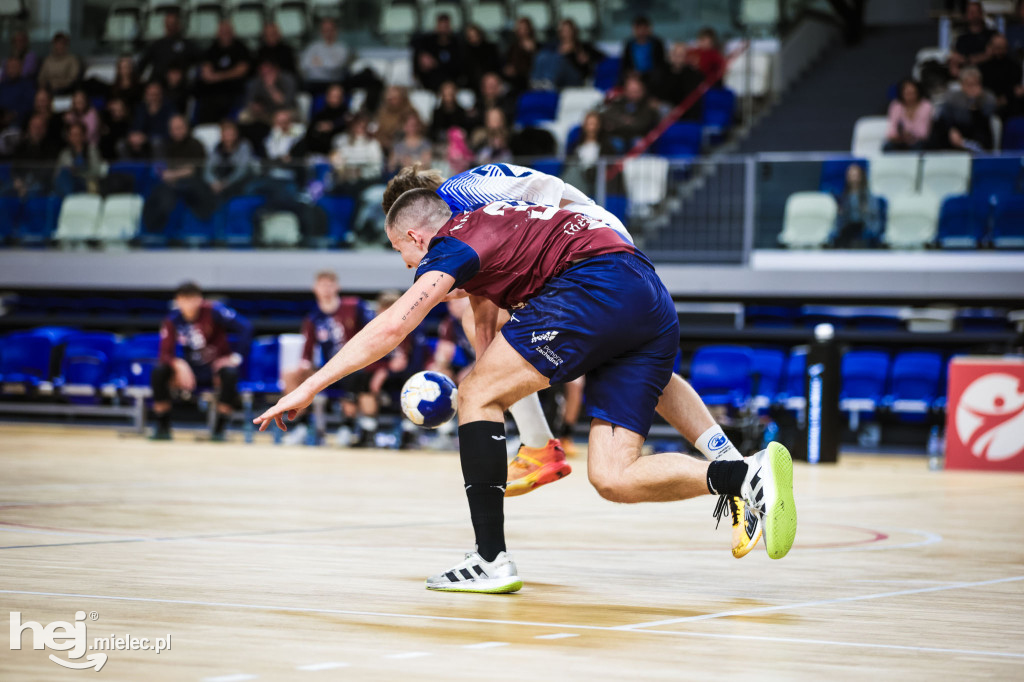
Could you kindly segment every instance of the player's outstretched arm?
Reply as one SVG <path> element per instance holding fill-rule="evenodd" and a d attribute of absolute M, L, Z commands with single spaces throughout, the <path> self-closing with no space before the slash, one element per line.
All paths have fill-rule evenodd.
<path fill-rule="evenodd" d="M 316 394 L 340 379 L 379 360 L 393 350 L 419 325 L 430 310 L 445 298 L 455 281 L 451 275 L 437 271 L 429 271 L 422 276 L 396 303 L 370 322 L 343 346 L 341 350 L 319 370 L 292 392 L 282 397 L 275 405 L 253 420 L 262 432 L 274 421 L 283 430 L 287 430 L 283 420 L 286 414 L 289 420 L 294 419 L 298 411 L 311 403 Z"/>

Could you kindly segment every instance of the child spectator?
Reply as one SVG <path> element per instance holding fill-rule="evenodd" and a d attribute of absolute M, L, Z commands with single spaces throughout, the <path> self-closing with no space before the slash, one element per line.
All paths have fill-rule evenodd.
<path fill-rule="evenodd" d="M 511 162 L 513 157 L 509 144 L 509 132 L 507 123 L 504 113 L 499 109 L 490 109 L 485 114 L 483 127 L 474 132 L 473 146 L 477 148 L 476 161 L 478 165 L 493 163 L 506 163 Z"/>
<path fill-rule="evenodd" d="M 846 181 L 843 193 L 839 198 L 836 224 L 828 243 L 835 248 L 870 248 L 878 245 L 881 234 L 881 203 L 879 198 L 869 193 L 863 168 L 858 164 L 849 164 L 846 173 Z"/>
<path fill-rule="evenodd" d="M 44 59 L 39 69 L 38 80 L 39 87 L 47 90 L 53 94 L 66 94 L 77 84 L 82 72 L 82 65 L 78 57 L 69 51 L 70 39 L 66 33 L 58 32 L 52 39 L 50 54 Z"/>
<path fill-rule="evenodd" d="M 238 334 L 237 348 L 248 349 L 251 342 L 252 326 L 228 307 L 205 300 L 198 285 L 188 281 L 177 288 L 174 299 L 175 309 L 164 321 L 160 330 L 159 364 L 154 368 L 151 377 L 156 425 L 152 440 L 171 440 L 170 412 L 175 391 L 191 395 L 200 387 L 214 387 L 217 391 L 217 416 L 211 436 L 213 442 L 225 441 L 225 430 L 232 411 L 241 407 L 238 391 L 239 369 L 244 357 L 229 346 L 228 334 Z M 185 357 L 178 357 L 179 346 Z"/>
<path fill-rule="evenodd" d="M 123 101 L 117 97 L 108 100 L 102 116 L 99 150 L 103 158 L 109 161 L 117 159 L 120 155 L 120 150 L 125 144 L 131 128 L 131 121 L 128 109 Z"/>
<path fill-rule="evenodd" d="M 923 97 L 923 92 L 919 83 L 910 79 L 905 79 L 900 84 L 897 98 L 890 103 L 888 111 L 888 126 L 884 151 L 919 150 L 924 149 L 929 139 L 933 113 L 933 109 L 929 100 Z"/>

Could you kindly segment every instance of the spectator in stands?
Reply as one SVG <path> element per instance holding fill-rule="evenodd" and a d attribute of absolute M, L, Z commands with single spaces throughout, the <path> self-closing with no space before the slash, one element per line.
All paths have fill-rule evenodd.
<path fill-rule="evenodd" d="M 705 80 L 703 72 L 691 63 L 686 45 L 680 42 L 673 44 L 669 52 L 669 60 L 666 67 L 654 77 L 654 84 L 650 92 L 661 102 L 670 107 L 675 107 L 688 98 Z M 702 103 L 699 99 L 683 115 L 681 120 L 698 122 L 702 120 Z"/>
<path fill-rule="evenodd" d="M 632 26 L 633 37 L 625 42 L 622 50 L 621 73 L 638 72 L 650 87 L 657 81 L 661 72 L 665 66 L 665 49 L 663 41 L 658 37 L 653 35 L 651 24 L 648 17 L 641 15 L 634 18 Z"/>
<path fill-rule="evenodd" d="M 30 79 L 34 79 L 39 67 L 39 60 L 35 53 L 31 50 L 27 31 L 23 29 L 18 29 L 13 32 L 11 39 L 11 47 L 8 57 L 15 57 L 19 59 L 21 71 L 19 76 Z M 9 76 L 6 74 L 0 74 L 0 82 Z"/>
<path fill-rule="evenodd" d="M 171 7 L 164 10 L 164 36 L 148 44 L 140 57 L 137 65 L 138 73 L 142 76 L 146 75 L 147 68 L 150 68 L 149 79 L 163 81 L 171 64 L 178 64 L 187 73 L 202 57 L 201 51 L 194 42 L 184 37 L 181 32 L 179 8 Z"/>
<path fill-rule="evenodd" d="M 910 79 L 905 79 L 900 83 L 897 98 L 890 103 L 888 111 L 888 127 L 884 151 L 919 150 L 924 149 L 929 139 L 932 121 L 933 109 L 929 100 L 923 96 L 923 92 L 919 83 Z"/>
<path fill-rule="evenodd" d="M 33 106 L 30 116 L 40 115 L 45 118 L 47 129 L 47 136 L 50 143 L 59 148 L 63 143 L 63 123 L 62 118 L 53 112 L 53 98 L 49 91 L 41 88 L 36 91 L 33 102 Z"/>
<path fill-rule="evenodd" d="M 228 335 L 236 334 L 238 348 L 250 348 L 252 328 L 248 321 L 222 305 L 206 301 L 198 285 L 187 281 L 175 291 L 174 310 L 164 321 L 160 330 L 159 364 L 154 368 L 151 377 L 156 425 L 152 439 L 157 440 L 171 440 L 170 413 L 175 391 L 181 394 L 192 394 L 200 388 L 213 386 L 217 391 L 217 416 L 211 439 L 216 442 L 225 441 L 225 430 L 232 411 L 242 408 L 238 391 L 239 369 L 243 361 L 242 355 L 231 348 Z M 179 345 L 184 357 L 178 357 Z"/>
<path fill-rule="evenodd" d="M 1014 17 L 1006 26 L 1005 33 L 1008 43 L 1010 52 L 1017 60 L 1024 59 L 1024 0 L 1018 0 Z"/>
<path fill-rule="evenodd" d="M 499 109 L 490 109 L 485 114 L 483 128 L 477 130 L 474 134 L 473 146 L 477 149 L 476 154 L 477 164 L 482 165 L 492 163 L 507 163 L 512 161 L 513 157 L 509 144 L 510 136 L 507 121 L 503 112 Z"/>
<path fill-rule="evenodd" d="M 186 114 L 188 109 L 188 102 L 191 95 L 191 90 L 186 80 L 185 75 L 181 67 L 176 64 L 172 64 L 166 72 L 164 82 L 164 96 L 169 105 L 175 113 Z"/>
<path fill-rule="evenodd" d="M 285 212 L 294 214 L 298 221 L 302 237 L 307 241 L 320 234 L 322 212 L 313 211 L 311 206 L 299 199 L 299 192 L 305 171 L 304 149 L 301 143 L 303 136 L 303 127 L 295 123 L 290 109 L 280 109 L 274 115 L 274 124 L 264 143 L 266 161 L 263 175 L 254 187 L 255 193 L 266 197 L 264 213 Z"/>
<path fill-rule="evenodd" d="M 316 302 L 315 310 L 302 320 L 301 331 L 304 338 L 302 357 L 298 366 L 281 374 L 281 381 L 286 392 L 294 390 L 321 366 L 336 355 L 347 342 L 366 325 L 371 316 L 362 301 L 356 296 L 340 296 L 337 275 L 331 271 L 322 271 L 316 274 L 312 289 Z M 340 396 L 343 421 L 339 436 L 339 445 L 351 445 L 353 435 L 359 427 L 360 407 L 366 408 L 373 417 L 377 414 L 376 403 L 367 392 L 367 370 L 361 370 L 338 382 L 332 387 Z M 308 410 L 301 410 L 294 420 L 295 424 L 283 438 L 286 444 L 300 444 L 305 443 L 309 432 Z M 363 423 L 376 431 L 375 419 L 373 423 Z"/>
<path fill-rule="evenodd" d="M 513 42 L 505 55 L 503 73 L 505 79 L 509 82 L 514 93 L 518 93 L 528 89 L 534 60 L 538 51 L 538 43 L 533 24 L 529 17 L 520 17 L 516 22 Z M 486 110 L 481 107 L 481 111 Z"/>
<path fill-rule="evenodd" d="M 1018 108 L 1015 101 L 1024 96 L 1024 71 L 1019 60 L 1009 56 L 1009 49 L 1007 39 L 999 33 L 993 35 L 983 59 L 978 64 L 984 86 L 996 97 L 998 114 L 1005 118 Z"/>
<path fill-rule="evenodd" d="M 838 202 L 838 211 L 835 226 L 829 240 L 829 245 L 835 248 L 869 248 L 879 245 L 882 229 L 881 218 L 881 200 L 869 192 L 863 166 L 853 163 L 847 167 L 845 188 Z"/>
<path fill-rule="evenodd" d="M 163 230 L 177 203 L 181 200 L 200 220 L 208 220 L 214 212 L 216 205 L 211 189 L 203 180 L 201 171 L 206 159 L 205 147 L 191 135 L 185 117 L 174 114 L 169 120 L 169 136 L 162 155 L 167 167 L 157 171 L 161 181 L 151 192 L 143 207 L 142 220 L 148 232 L 157 233 Z"/>
<path fill-rule="evenodd" d="M 29 119 L 25 134 L 13 151 L 11 172 L 14 194 L 21 198 L 44 195 L 49 192 L 53 171 L 53 164 L 59 151 L 58 144 L 47 135 L 47 118 L 37 112 Z"/>
<path fill-rule="evenodd" d="M 108 99 L 120 99 L 127 107 L 129 111 L 133 111 L 142 98 L 142 89 L 132 56 L 125 55 L 118 58 L 116 65 L 114 83 L 109 87 Z"/>
<path fill-rule="evenodd" d="M 478 88 L 484 74 L 498 71 L 500 67 L 500 58 L 497 45 L 487 39 L 482 29 L 477 24 L 469 24 L 465 27 L 461 58 L 464 81 L 460 84 L 470 88 Z"/>
<path fill-rule="evenodd" d="M 593 111 L 586 114 L 583 120 L 579 137 L 568 150 L 566 168 L 563 176 L 567 182 L 584 189 L 588 194 L 594 194 L 596 187 L 598 162 L 600 158 L 614 156 L 617 151 L 605 131 L 601 114 Z"/>
<path fill-rule="evenodd" d="M 461 128 L 455 127 L 448 129 L 445 142 L 445 157 L 448 163 L 449 173 L 453 176 L 465 171 L 475 164 L 475 155 L 469 146 L 467 131 Z"/>
<path fill-rule="evenodd" d="M 356 115 L 349 124 L 347 131 L 335 139 L 331 160 L 336 176 L 336 186 L 340 188 L 356 186 L 381 180 L 384 153 L 378 140 L 369 134 L 368 129 L 369 121 L 365 115 Z"/>
<path fill-rule="evenodd" d="M 64 115 L 65 126 L 78 123 L 84 126 L 86 133 L 86 142 L 90 145 L 98 145 L 100 133 L 100 122 L 99 115 L 89 99 L 84 89 L 77 88 L 72 95 L 71 107 Z"/>
<path fill-rule="evenodd" d="M 264 147 L 267 159 L 288 164 L 292 163 L 292 149 L 302 138 L 302 127 L 295 124 L 291 110 L 282 108 L 274 113 L 272 126 L 269 135 L 264 142 Z"/>
<path fill-rule="evenodd" d="M 460 81 L 462 77 L 461 48 L 458 38 L 453 32 L 451 26 L 451 17 L 446 13 L 439 13 L 436 19 L 435 31 L 418 36 L 412 41 L 414 74 L 422 87 L 436 92 L 444 81 L 449 80 Z"/>
<path fill-rule="evenodd" d="M 135 112 L 132 131 L 129 137 L 143 136 L 150 144 L 155 151 L 159 152 L 164 141 L 167 137 L 169 128 L 169 122 L 174 113 L 172 107 L 164 100 L 162 84 L 156 81 L 152 81 L 146 86 L 143 101 L 137 108 Z"/>
<path fill-rule="evenodd" d="M 263 27 L 260 43 L 255 56 L 255 63 L 259 64 L 268 61 L 273 62 L 281 71 L 286 72 L 293 76 L 297 76 L 296 57 L 293 48 L 282 41 L 279 28 L 276 23 L 266 22 Z"/>
<path fill-rule="evenodd" d="M 937 149 L 951 149 L 978 152 L 992 149 L 994 138 L 990 120 L 996 111 L 996 99 L 991 93 L 983 89 L 980 72 L 974 67 L 965 67 L 960 70 L 960 91 L 949 93 L 942 105 L 938 116 L 933 123 L 930 147 Z"/>
<path fill-rule="evenodd" d="M 403 134 L 393 147 L 389 156 L 388 168 L 389 172 L 394 173 L 404 167 L 419 163 L 424 166 L 430 166 L 432 154 L 432 146 L 430 141 L 424 134 L 424 124 L 417 113 L 412 113 L 407 116 L 403 126 Z"/>
<path fill-rule="evenodd" d="M 244 123 L 270 126 L 277 112 L 283 109 L 293 113 L 297 108 L 298 85 L 295 78 L 286 72 L 281 71 L 273 61 L 265 61 L 260 64 L 258 73 L 249 83 L 246 96 L 246 105 L 240 116 L 239 120 Z"/>
<path fill-rule="evenodd" d="M 695 64 L 706 77 L 715 77 L 714 85 L 720 83 L 725 71 L 726 62 L 721 50 L 717 33 L 712 27 L 704 27 L 698 31 L 696 43 L 691 52 Z"/>
<path fill-rule="evenodd" d="M 457 100 L 457 87 L 453 81 L 447 81 L 441 85 L 438 102 L 433 115 L 430 126 L 430 134 L 431 140 L 437 143 L 443 143 L 447 138 L 447 132 L 449 128 L 458 127 L 468 132 L 472 122 L 467 111 L 460 106 Z"/>
<path fill-rule="evenodd" d="M 57 195 L 64 196 L 72 193 L 85 192 L 95 193 L 99 191 L 99 181 L 102 174 L 102 160 L 95 145 L 88 141 L 85 125 L 78 122 L 71 122 L 67 128 L 67 145 L 57 157 L 54 184 Z"/>
<path fill-rule="evenodd" d="M 591 44 L 580 39 L 577 25 L 570 19 L 564 19 L 558 24 L 557 41 L 553 50 L 545 49 L 535 60 L 531 80 L 539 87 L 557 89 L 580 86 L 592 75 L 597 63 L 605 56 Z"/>
<path fill-rule="evenodd" d="M 483 116 L 486 111 L 493 108 L 501 109 L 507 120 L 514 120 L 517 104 L 516 97 L 511 93 L 506 91 L 505 85 L 497 73 L 491 72 L 482 76 L 474 107 L 469 113 L 471 121 L 469 131 L 483 125 Z"/>
<path fill-rule="evenodd" d="M 103 158 L 109 161 L 121 156 L 121 150 L 126 143 L 132 124 L 128 109 L 123 100 L 116 98 L 108 100 L 102 118 L 99 149 Z"/>
<path fill-rule="evenodd" d="M 224 19 L 219 23 L 215 40 L 203 55 L 198 81 L 195 86 L 197 105 L 196 120 L 200 123 L 207 123 L 220 120 L 230 115 L 243 95 L 252 66 L 250 52 L 243 42 L 236 37 L 230 20 Z"/>
<path fill-rule="evenodd" d="M 958 78 L 959 70 L 964 66 L 970 64 L 976 65 L 985 58 L 991 38 L 996 32 L 988 27 L 981 2 L 968 2 L 965 14 L 965 19 L 967 23 L 966 30 L 957 39 L 949 59 L 949 63 L 952 75 Z"/>
<path fill-rule="evenodd" d="M 628 74 L 625 80 L 622 95 L 610 104 L 604 114 L 604 119 L 608 135 L 613 138 L 619 138 L 624 146 L 630 146 L 635 138 L 644 136 L 656 126 L 660 119 L 660 113 L 648 98 L 645 85 L 638 74 Z"/>
<path fill-rule="evenodd" d="M 0 129 L 5 129 L 9 126 L 18 126 L 32 112 L 36 90 L 35 80 L 22 75 L 23 69 L 21 58 L 13 55 L 5 59 L 3 72 L 4 77 L 0 84 Z"/>
<path fill-rule="evenodd" d="M 241 137 L 236 123 L 228 118 L 220 123 L 220 141 L 206 160 L 204 174 L 204 179 L 219 202 L 223 203 L 235 196 L 242 194 L 246 183 L 250 175 L 255 158 L 250 142 Z"/>
<path fill-rule="evenodd" d="M 314 94 L 322 94 L 329 84 L 342 82 L 345 77 L 349 59 L 349 49 L 338 41 L 337 28 L 334 19 L 326 18 L 320 22 L 320 39 L 310 44 L 303 52 L 301 58 L 301 72 L 307 90 Z"/>
<path fill-rule="evenodd" d="M 343 86 L 334 83 L 327 88 L 325 95 L 324 107 L 313 116 L 306 133 L 305 144 L 307 153 L 323 156 L 327 156 L 331 153 L 332 145 L 334 138 L 343 133 L 350 118 L 350 114 L 345 102 Z"/>
<path fill-rule="evenodd" d="M 56 95 L 68 93 L 78 82 L 82 73 L 82 64 L 79 58 L 69 51 L 70 39 L 66 33 L 57 32 L 52 39 L 50 54 L 43 60 L 38 73 L 38 86 Z"/>
<path fill-rule="evenodd" d="M 396 140 L 409 114 L 416 112 L 409 99 L 408 92 L 404 87 L 392 86 L 385 91 L 384 98 L 376 117 L 376 137 L 385 152 L 389 152 Z"/>

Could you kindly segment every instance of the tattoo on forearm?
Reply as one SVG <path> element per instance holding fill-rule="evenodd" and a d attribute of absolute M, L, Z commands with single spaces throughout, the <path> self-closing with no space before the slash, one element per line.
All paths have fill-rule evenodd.
<path fill-rule="evenodd" d="M 410 307 L 402 317 L 402 321 L 407 321 L 410 316 L 422 302 L 428 298 L 427 292 L 423 292 L 418 299 L 414 301 Z M 430 286 L 435 289 L 442 280 L 443 275 L 441 275 Z"/>

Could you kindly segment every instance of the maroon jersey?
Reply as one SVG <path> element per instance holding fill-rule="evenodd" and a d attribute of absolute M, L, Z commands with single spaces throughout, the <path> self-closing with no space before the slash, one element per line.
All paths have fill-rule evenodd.
<path fill-rule="evenodd" d="M 417 269 L 417 277 L 429 271 L 444 271 L 456 279 L 455 287 L 464 289 L 471 294 L 487 298 L 502 308 L 517 307 L 539 293 L 547 281 L 560 274 L 576 262 L 599 255 L 618 252 L 642 254 L 605 223 L 579 213 L 513 201 L 498 201 L 472 212 L 455 216 L 440 229 Z"/>
<path fill-rule="evenodd" d="M 302 358 L 313 363 L 315 348 L 320 347 L 321 362 L 326 362 L 338 352 L 344 344 L 363 328 L 369 320 L 369 314 L 360 298 L 354 297 L 342 297 L 337 310 L 330 314 L 325 313 L 318 308 L 304 319 L 301 331 L 305 338 Z"/>
<path fill-rule="evenodd" d="M 171 364 L 176 357 L 177 346 L 181 346 L 185 360 L 194 367 L 205 366 L 220 358 L 229 356 L 233 353 L 227 334 L 232 333 L 239 335 L 239 348 L 247 348 L 251 340 L 252 326 L 232 310 L 220 304 L 203 301 L 195 320 L 191 321 L 185 320 L 180 311 L 176 310 L 164 320 L 160 332 L 160 343 L 159 362 L 163 364 Z"/>

